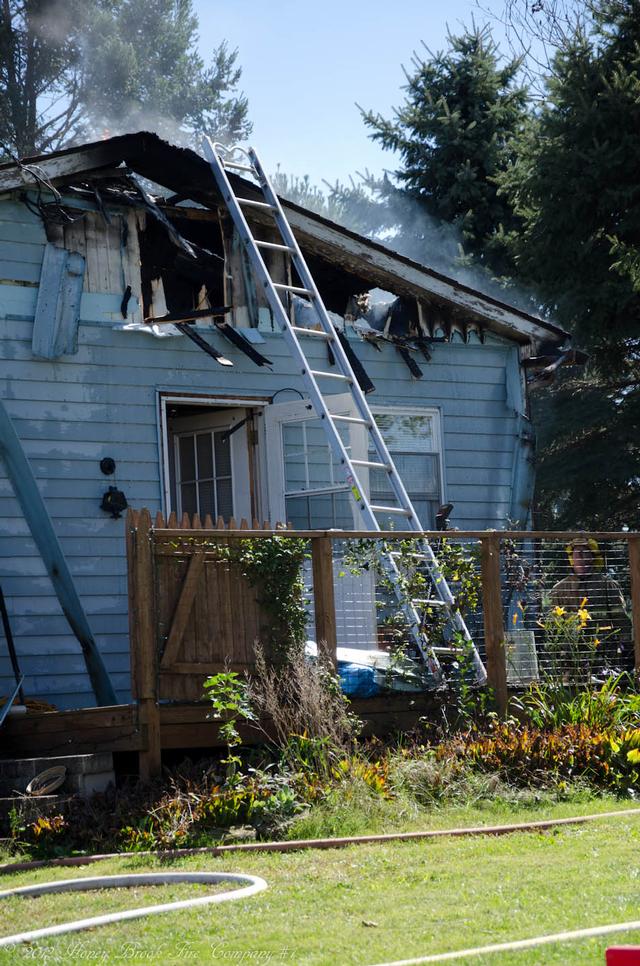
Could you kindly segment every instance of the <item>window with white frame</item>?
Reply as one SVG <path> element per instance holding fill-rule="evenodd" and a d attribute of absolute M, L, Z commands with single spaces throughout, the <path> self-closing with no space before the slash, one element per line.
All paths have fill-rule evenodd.
<path fill-rule="evenodd" d="M 356 525 L 353 501 L 339 464 L 334 459 L 321 422 L 317 417 L 282 423 L 286 517 L 296 529 L 351 529 Z M 435 514 L 442 501 L 439 418 L 437 410 L 383 409 L 373 413 L 410 498 L 425 529 L 435 529 Z M 379 470 L 371 470 L 368 475 L 370 501 L 377 505 L 397 505 L 387 474 Z M 391 514 L 387 520 L 380 518 L 382 528 L 398 528 L 398 516 Z M 351 435 L 347 428 L 338 426 L 347 450 L 351 453 Z M 368 458 L 376 461 L 375 453 L 371 450 Z"/>
<path fill-rule="evenodd" d="M 295 529 L 326 529 L 330 528 L 351 529 L 354 521 L 351 497 L 343 475 L 333 455 L 320 419 L 313 418 L 282 423 L 286 517 Z M 339 429 L 346 448 L 350 452 L 350 435 L 348 429 Z"/>
<path fill-rule="evenodd" d="M 441 473 L 438 412 L 434 410 L 385 409 L 372 411 L 400 476 L 422 524 L 425 529 L 435 529 L 435 515 L 442 500 Z M 398 505 L 387 475 L 383 470 L 371 470 L 369 477 L 370 500 L 375 504 L 391 506 Z M 398 527 L 398 516 L 390 516 L 386 521 L 380 518 L 381 527 Z M 376 461 L 375 451 L 370 450 L 369 459 Z"/>

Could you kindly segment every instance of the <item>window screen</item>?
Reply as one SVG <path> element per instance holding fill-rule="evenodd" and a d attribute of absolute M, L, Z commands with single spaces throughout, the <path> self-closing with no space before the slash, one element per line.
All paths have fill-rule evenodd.
<path fill-rule="evenodd" d="M 230 442 L 224 430 L 182 434 L 177 437 L 177 484 L 179 513 L 198 513 L 202 519 L 208 513 L 215 519 L 221 515 L 226 521 L 233 515 L 232 476 Z"/>

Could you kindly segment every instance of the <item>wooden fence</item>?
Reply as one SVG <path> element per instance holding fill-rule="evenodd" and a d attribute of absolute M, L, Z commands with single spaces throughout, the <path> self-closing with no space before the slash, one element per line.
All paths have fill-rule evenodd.
<path fill-rule="evenodd" d="M 159 702 L 186 703 L 201 700 L 204 677 L 225 668 L 241 671 L 252 667 L 255 641 L 261 639 L 268 620 L 259 602 L 260 589 L 251 586 L 236 564 L 220 557 L 215 548 L 241 538 L 298 537 L 309 540 L 316 641 L 335 663 L 338 631 L 335 597 L 334 550 L 337 541 L 384 537 L 390 540 L 416 539 L 416 533 L 394 531 L 386 534 L 346 531 L 293 531 L 282 526 L 254 521 L 229 522 L 183 518 L 157 516 L 153 523 L 148 510 L 127 512 L 127 541 L 132 679 L 132 689 L 147 736 L 147 748 L 140 757 L 144 774 L 158 772 L 161 752 Z M 451 531 L 445 535 L 449 541 L 472 541 L 477 546 L 482 596 L 479 620 L 488 679 L 501 713 L 507 710 L 509 687 L 505 642 L 511 629 L 506 626 L 503 586 L 505 546 L 540 541 L 561 547 L 575 537 L 585 538 L 584 532 Z M 640 533 L 603 533 L 586 534 L 591 539 L 626 547 L 625 555 L 632 611 L 632 642 L 636 671 L 640 672 Z M 433 541 L 443 540 L 443 532 L 425 532 L 424 536 Z"/>

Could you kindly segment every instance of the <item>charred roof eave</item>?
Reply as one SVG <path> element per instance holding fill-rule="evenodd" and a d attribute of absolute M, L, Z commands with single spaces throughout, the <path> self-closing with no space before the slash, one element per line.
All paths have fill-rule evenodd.
<path fill-rule="evenodd" d="M 481 322 L 490 330 L 523 344 L 550 339 L 560 344 L 568 340 L 569 334 L 560 327 L 477 291 L 330 221 L 291 202 L 283 201 L 292 227 L 302 245 L 327 260 L 370 278 L 374 285 L 390 288 L 396 293 L 448 304 L 460 318 Z M 190 149 L 175 146 L 148 132 L 138 132 L 78 146 L 16 163 L 0 164 L 0 193 L 32 185 L 38 176 L 57 182 L 119 164 L 125 164 L 140 175 L 181 194 L 188 190 L 189 198 L 210 208 L 217 208 L 221 201 L 206 161 Z M 242 182 L 247 191 L 256 190 L 252 182 Z"/>

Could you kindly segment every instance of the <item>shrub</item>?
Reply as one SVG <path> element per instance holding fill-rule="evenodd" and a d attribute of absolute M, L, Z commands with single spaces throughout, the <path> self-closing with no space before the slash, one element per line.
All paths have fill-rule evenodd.
<path fill-rule="evenodd" d="M 608 678 L 599 688 L 587 687 L 577 690 L 560 682 L 540 683 L 533 684 L 520 700 L 520 707 L 532 724 L 541 729 L 557 728 L 565 724 L 578 725 L 582 724 L 603 730 L 622 727 L 640 727 L 640 695 L 634 690 L 633 681 L 627 673 Z"/>
<path fill-rule="evenodd" d="M 584 779 L 594 786 L 634 795 L 640 790 L 640 729 L 603 731 L 585 724 L 565 725 L 552 731 L 510 722 L 496 724 L 490 732 L 485 734 L 468 733 L 457 737 L 442 745 L 436 752 L 441 760 L 451 760 L 469 763 L 478 770 L 498 773 L 503 780 L 520 785 L 543 784 L 550 781 Z"/>

